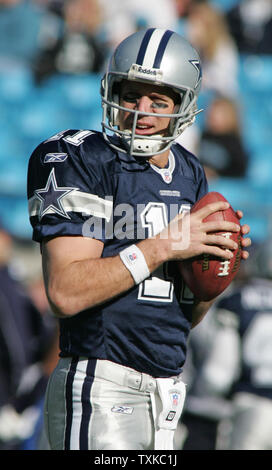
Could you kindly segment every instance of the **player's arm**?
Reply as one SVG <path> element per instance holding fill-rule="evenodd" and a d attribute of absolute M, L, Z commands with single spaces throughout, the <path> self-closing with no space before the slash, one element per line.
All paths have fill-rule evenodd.
<path fill-rule="evenodd" d="M 241 339 L 238 332 L 239 322 L 239 314 L 233 311 L 227 310 L 221 307 L 219 302 L 216 311 L 216 318 L 217 325 L 216 332 L 210 345 L 208 354 L 203 365 L 199 381 L 199 385 L 204 393 L 220 396 L 226 396 L 229 392 L 234 382 L 237 378 L 241 369 Z"/>
<path fill-rule="evenodd" d="M 103 244 L 100 240 L 82 237 L 64 236 L 42 242 L 42 251 L 43 269 L 46 291 L 51 307 L 56 316 L 62 317 L 71 316 L 83 310 L 107 301 L 128 290 L 135 285 L 133 277 L 122 261 L 119 255 L 111 257 L 102 258 Z M 138 246 L 142 248 L 150 273 L 166 260 L 166 254 L 159 250 L 160 246 L 154 238 L 141 241 Z"/>
<path fill-rule="evenodd" d="M 210 301 L 201 301 L 197 299 L 196 299 L 193 306 L 192 313 L 192 323 L 191 328 L 193 328 L 199 324 L 205 316 L 213 304 L 215 300 L 216 299 L 214 299 Z"/>
<path fill-rule="evenodd" d="M 83 310 L 104 302 L 126 291 L 136 284 L 130 272 L 124 264 L 119 255 L 112 257 L 102 258 L 103 245 L 101 241 L 88 238 L 70 236 L 72 237 L 57 237 L 43 243 L 43 266 L 46 289 L 49 301 L 53 310 L 57 316 L 64 317 L 74 315 Z M 205 230 L 235 230 L 235 224 L 228 222 L 217 222 L 199 225 L 199 220 L 203 218 L 203 209 L 200 214 L 195 213 L 191 218 L 192 243 L 184 250 L 184 246 L 180 251 L 173 250 L 173 242 L 170 231 L 167 237 L 158 236 L 140 241 L 137 246 L 143 254 L 150 274 L 159 266 L 170 259 L 184 259 L 206 251 L 215 255 L 228 259 L 232 254 L 225 249 L 235 249 L 234 242 L 221 236 L 205 235 Z M 219 202 L 212 205 L 206 212 L 215 211 L 224 203 Z M 174 222 L 180 225 L 183 221 L 179 219 Z"/>

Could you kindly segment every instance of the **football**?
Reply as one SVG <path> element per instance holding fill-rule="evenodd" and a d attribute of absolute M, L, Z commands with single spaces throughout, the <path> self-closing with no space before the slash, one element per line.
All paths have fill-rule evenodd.
<path fill-rule="evenodd" d="M 234 278 L 239 270 L 241 258 L 241 231 L 239 232 L 216 232 L 228 237 L 230 237 L 237 242 L 238 247 L 233 253 L 233 259 L 227 260 L 206 254 L 186 260 L 177 262 L 179 271 L 190 290 L 199 300 L 208 301 L 214 298 L 223 292 L 227 288 Z M 225 220 L 234 222 L 240 225 L 240 221 L 232 207 L 229 207 L 227 210 L 215 212 L 204 219 L 204 221 Z M 219 192 L 209 192 L 203 197 L 192 207 L 191 212 L 195 212 L 210 203 L 218 201 L 227 201 Z"/>

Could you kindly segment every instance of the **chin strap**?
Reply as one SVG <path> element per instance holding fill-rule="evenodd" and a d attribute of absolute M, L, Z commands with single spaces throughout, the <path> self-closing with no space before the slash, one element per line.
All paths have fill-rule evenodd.
<path fill-rule="evenodd" d="M 132 142 L 131 132 L 130 135 L 126 136 L 122 136 L 122 139 L 128 149 L 129 150 L 133 152 L 137 152 L 145 154 L 154 153 L 156 153 L 160 151 L 164 143 L 160 140 L 156 140 L 162 138 L 163 136 L 158 134 L 158 135 L 151 136 L 154 137 L 158 139 L 143 139 L 142 139 L 135 137 Z"/>
<path fill-rule="evenodd" d="M 136 134 L 132 142 L 132 134 L 130 130 L 126 130 L 127 135 L 122 135 L 122 139 L 127 149 L 131 153 L 136 153 L 143 154 L 143 157 L 150 154 L 154 154 L 158 153 L 165 148 L 169 148 L 169 143 L 171 142 L 171 138 L 167 141 L 163 141 L 163 136 L 159 134 L 153 135 L 154 139 L 150 138 L 145 139 L 143 138 L 137 138 Z M 185 131 L 187 127 L 191 126 L 195 121 L 197 114 L 203 110 L 197 110 L 191 118 L 187 120 L 179 126 L 177 134 L 175 138 L 177 138 Z"/>

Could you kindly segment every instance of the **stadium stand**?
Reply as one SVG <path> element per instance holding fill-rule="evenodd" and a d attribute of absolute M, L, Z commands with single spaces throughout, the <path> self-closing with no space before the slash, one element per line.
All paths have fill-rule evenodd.
<path fill-rule="evenodd" d="M 35 85 L 30 70 L 21 69 L 0 74 L 0 103 L 2 112 L 0 119 L 0 137 L 1 141 L 0 154 L 0 213 L 6 225 L 14 236 L 27 238 L 31 237 L 31 228 L 28 223 L 26 193 L 26 178 L 28 159 L 34 148 L 43 140 L 51 136 L 58 130 L 70 128 L 90 128 L 99 129 L 101 118 L 101 106 L 99 97 L 100 79 L 96 74 L 78 75 L 80 76 L 58 75 L 52 77 L 39 86 Z"/>
<path fill-rule="evenodd" d="M 30 229 L 21 230 L 21 224 L 14 220 L 16 213 L 23 221 L 25 214 L 25 186 L 28 158 L 35 146 L 58 130 L 69 128 L 100 128 L 101 110 L 99 93 L 100 79 L 97 74 L 89 74 L 72 76 L 59 74 L 51 77 L 40 86 L 34 85 L 30 70 L 18 69 L 6 73 L 0 72 L 0 100 L 2 112 L 0 119 L 0 163 L 1 167 L 0 180 L 0 213 L 4 218 L 10 229 L 17 236 L 30 236 Z M 272 61 L 271 56 L 241 56 L 239 77 L 242 114 L 242 132 L 250 157 L 248 176 L 240 181 L 227 179 L 209 183 L 212 190 L 220 190 L 235 206 L 240 207 L 250 216 L 252 227 L 252 235 L 257 239 L 267 236 L 270 224 L 268 219 L 272 204 L 270 185 L 272 170 L 272 161 L 270 153 L 270 144 L 272 140 L 271 118 L 272 114 L 272 87 L 271 83 Z M 263 220 L 260 231 L 260 217 Z M 25 218 L 25 226 L 29 222 Z"/>

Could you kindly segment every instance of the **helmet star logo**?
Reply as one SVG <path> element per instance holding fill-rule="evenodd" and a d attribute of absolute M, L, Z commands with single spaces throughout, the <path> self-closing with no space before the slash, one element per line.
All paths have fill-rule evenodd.
<path fill-rule="evenodd" d="M 194 67 L 197 70 L 198 74 L 196 81 L 195 88 L 194 86 L 195 90 L 198 86 L 202 78 L 202 70 L 201 68 L 200 61 L 195 59 L 193 60 L 189 60 L 189 61 Z"/>
<path fill-rule="evenodd" d="M 43 216 L 50 211 L 60 215 L 66 218 L 70 219 L 70 218 L 63 206 L 62 201 L 69 193 L 78 189 L 71 187 L 59 187 L 56 180 L 55 173 L 55 169 L 53 168 L 50 173 L 45 187 L 35 191 L 35 196 L 40 200 L 41 204 L 40 203 L 39 219 L 41 220 Z"/>

